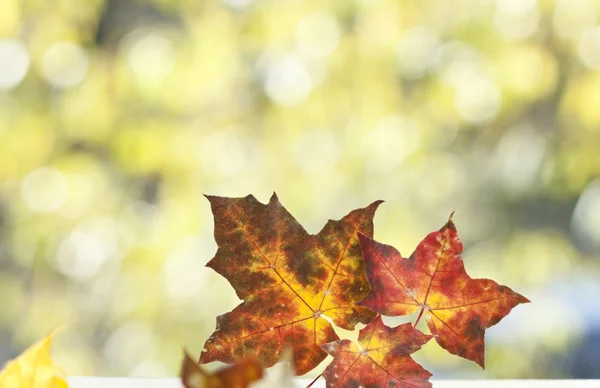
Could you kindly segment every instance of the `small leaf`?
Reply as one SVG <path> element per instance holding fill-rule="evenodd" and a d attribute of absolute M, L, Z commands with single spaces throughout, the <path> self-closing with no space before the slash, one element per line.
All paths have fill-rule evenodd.
<path fill-rule="evenodd" d="M 248 388 L 252 382 L 261 379 L 263 375 L 263 371 L 259 362 L 254 359 L 244 359 L 234 364 L 221 369 L 212 374 L 207 372 L 190 357 L 188 353 L 184 351 L 184 358 L 181 371 L 181 380 L 185 388 Z"/>
<path fill-rule="evenodd" d="M 32 345 L 14 360 L 8 362 L 0 373 L 0 388 L 67 388 L 68 386 L 64 372 L 55 365 L 51 360 L 50 351 L 52 340 L 57 330 L 55 330 L 44 338 Z"/>
<path fill-rule="evenodd" d="M 404 387 L 419 388 L 431 387 L 431 383 L 427 381 L 431 375 L 408 355 L 420 349 L 422 345 L 430 340 L 432 336 L 424 334 L 407 323 L 393 328 L 387 327 L 379 316 L 359 332 L 358 345 L 349 340 L 342 340 L 322 345 L 322 348 L 335 358 L 323 373 L 328 388 L 375 387 L 379 388 L 394 387 L 399 388 Z"/>
<path fill-rule="evenodd" d="M 416 325 L 421 317 L 425 316 L 429 328 L 440 346 L 451 353 L 473 361 L 484 368 L 484 339 L 485 329 L 494 325 L 509 313 L 512 308 L 521 303 L 528 303 L 528 299 L 506 287 L 488 279 L 472 279 L 467 275 L 461 256 L 463 247 L 451 217 L 447 224 L 440 230 L 429 234 L 418 246 L 409 259 L 404 259 L 394 247 L 377 242 L 366 235 L 359 235 L 361 247 L 365 258 L 367 275 L 371 287 L 370 294 L 359 303 L 389 317 L 419 312 Z"/>

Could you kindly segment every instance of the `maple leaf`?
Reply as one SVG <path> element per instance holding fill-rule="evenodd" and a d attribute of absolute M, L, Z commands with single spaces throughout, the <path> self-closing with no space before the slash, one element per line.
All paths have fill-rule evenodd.
<path fill-rule="evenodd" d="M 485 329 L 494 325 L 509 313 L 512 308 L 521 303 L 528 303 L 528 299 L 506 287 L 488 279 L 472 279 L 467 275 L 461 256 L 463 248 L 451 215 L 449 221 L 438 231 L 429 234 L 418 246 L 409 259 L 402 258 L 400 254 L 394 247 L 380 243 L 364 235 L 359 235 L 361 247 L 365 258 L 367 275 L 371 288 L 368 296 L 359 303 L 367 306 L 382 314 L 390 316 L 406 315 L 420 311 L 415 326 L 423 314 L 438 344 L 449 352 L 475 362 L 484 368 L 484 339 Z"/>
<path fill-rule="evenodd" d="M 318 345 L 339 339 L 328 318 L 341 328 L 352 330 L 356 324 L 370 322 L 376 314 L 367 307 L 354 304 L 367 294 L 369 287 L 364 271 L 364 264 L 357 233 L 373 236 L 373 216 L 381 201 L 375 202 L 365 208 L 354 210 L 338 221 L 329 220 L 318 234 L 310 235 L 279 202 L 275 193 L 266 206 L 250 195 L 243 198 L 229 198 L 208 196 L 215 219 L 215 237 L 218 247 L 216 255 L 207 265 L 227 279 L 243 302 L 230 312 L 218 317 L 216 330 L 206 342 L 200 358 L 201 364 L 217 360 L 228 363 L 248 357 L 256 357 L 268 368 L 279 360 L 281 351 L 287 343 L 292 347 L 296 373 L 301 375 L 316 367 L 327 355 Z"/>
<path fill-rule="evenodd" d="M 239 361 L 234 364 L 221 369 L 214 373 L 210 373 L 206 371 L 192 359 L 188 353 L 184 350 L 184 358 L 180 374 L 183 386 L 186 388 L 248 388 L 253 381 L 261 379 L 263 375 L 263 370 L 259 362 L 255 359 L 244 359 Z"/>
<path fill-rule="evenodd" d="M 358 387 L 374 388 L 397 387 L 432 387 L 428 380 L 431 374 L 411 358 L 410 354 L 420 349 L 422 345 L 428 342 L 432 336 L 426 335 L 408 323 L 392 328 L 385 325 L 380 314 L 375 319 L 359 332 L 358 345 L 350 340 L 343 340 L 321 345 L 334 358 L 324 371 L 323 376 L 327 383 L 327 387 L 353 388 Z"/>
<path fill-rule="evenodd" d="M 44 338 L 32 345 L 14 360 L 8 362 L 4 368 L 0 373 L 0 387 L 5 388 L 67 388 L 68 386 L 64 373 L 52 361 L 50 354 L 51 343 L 56 330 Z"/>

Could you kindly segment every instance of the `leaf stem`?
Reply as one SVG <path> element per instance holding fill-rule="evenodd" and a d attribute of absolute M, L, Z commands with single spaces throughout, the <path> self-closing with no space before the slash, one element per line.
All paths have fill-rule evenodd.
<path fill-rule="evenodd" d="M 307 386 L 306 388 L 310 388 L 322 375 L 322 373 L 320 374 L 308 385 Z"/>
<path fill-rule="evenodd" d="M 423 314 L 425 308 L 426 307 L 422 306 L 421 310 L 417 318 L 417 319 L 414 324 L 414 327 L 416 327 L 419 321 Z"/>

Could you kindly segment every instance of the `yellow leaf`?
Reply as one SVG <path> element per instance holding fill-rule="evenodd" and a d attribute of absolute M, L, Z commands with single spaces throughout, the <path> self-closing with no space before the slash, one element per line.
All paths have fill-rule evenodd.
<path fill-rule="evenodd" d="M 69 388 L 63 371 L 53 364 L 50 355 L 50 350 L 52 339 L 57 330 L 55 330 L 44 338 L 31 346 L 17 358 L 7 363 L 3 370 L 0 373 L 0 388 Z"/>

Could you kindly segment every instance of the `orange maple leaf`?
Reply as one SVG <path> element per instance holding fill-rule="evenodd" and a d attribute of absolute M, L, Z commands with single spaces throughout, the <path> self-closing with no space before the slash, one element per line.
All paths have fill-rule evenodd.
<path fill-rule="evenodd" d="M 364 262 L 356 233 L 373 236 L 373 216 L 381 200 L 367 207 L 353 211 L 339 221 L 329 221 L 317 235 L 309 235 L 304 229 L 280 203 L 274 193 L 267 205 L 261 204 L 252 195 L 242 198 L 228 198 L 208 196 L 215 219 L 215 239 L 218 245 L 217 253 L 207 266 L 227 278 L 243 302 L 230 312 L 218 317 L 216 330 L 206 342 L 200 358 L 201 364 L 217 360 L 230 364 L 246 357 L 256 357 L 268 368 L 279 360 L 282 349 L 288 344 L 292 349 L 296 373 L 302 375 L 317 366 L 327 355 L 318 345 L 338 340 L 329 319 L 344 329 L 352 330 L 357 323 L 369 323 L 376 314 L 368 308 L 354 304 L 367 294 L 369 287 L 364 271 Z"/>
<path fill-rule="evenodd" d="M 358 345 L 348 339 L 321 345 L 334 359 L 327 367 L 323 374 L 328 387 L 334 388 L 375 387 L 381 388 L 392 387 L 400 388 L 405 387 L 432 387 L 428 379 L 432 375 L 412 359 L 409 354 L 413 353 L 418 350 L 431 339 L 431 335 L 425 335 L 408 323 L 393 328 L 386 326 L 379 315 L 359 332 Z"/>
<path fill-rule="evenodd" d="M 451 216 L 447 224 L 438 231 L 429 234 L 418 246 L 409 259 L 402 258 L 400 254 L 394 247 L 380 243 L 364 235 L 359 235 L 361 247 L 365 258 L 367 274 L 371 289 L 367 297 L 359 303 L 387 316 L 406 315 L 420 311 L 415 326 L 423 314 L 438 344 L 449 352 L 475 362 L 484 368 L 484 339 L 485 329 L 494 325 L 509 313 L 512 308 L 521 303 L 528 303 L 528 299 L 506 287 L 488 279 L 472 279 L 467 274 L 460 254 L 464 250 Z"/>

